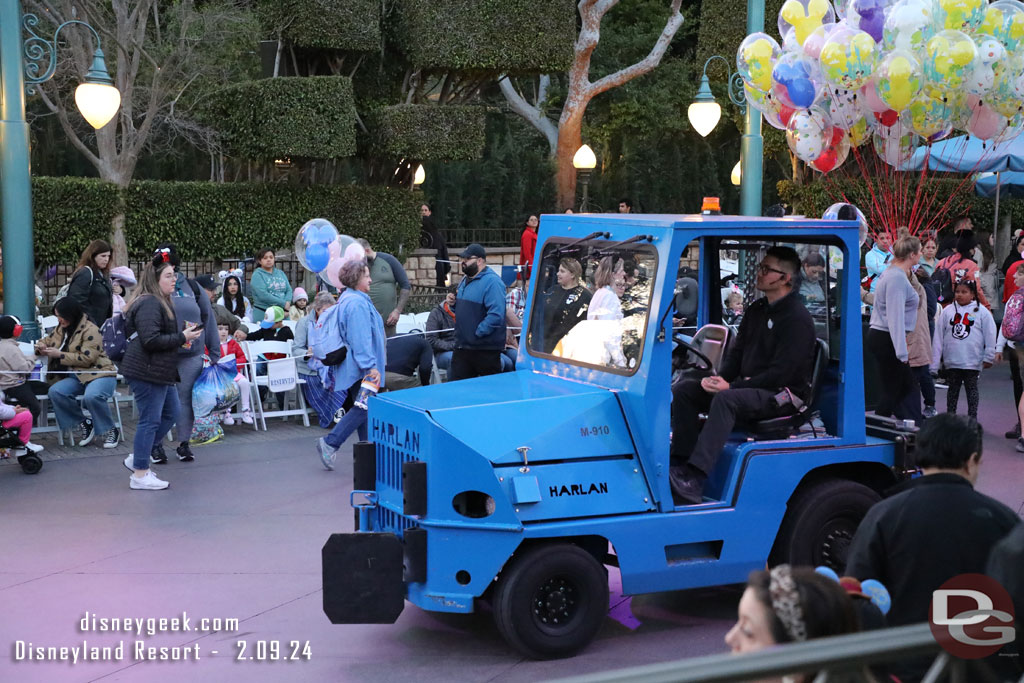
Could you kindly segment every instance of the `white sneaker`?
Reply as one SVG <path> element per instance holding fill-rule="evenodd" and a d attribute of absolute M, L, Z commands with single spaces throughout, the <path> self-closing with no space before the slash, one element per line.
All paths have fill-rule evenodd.
<path fill-rule="evenodd" d="M 222 420 L 222 424 L 228 426 L 234 426 L 235 422 L 234 418 L 229 414 L 231 413 L 226 413 Z"/>
<path fill-rule="evenodd" d="M 168 488 L 169 483 L 156 477 L 150 470 L 143 477 L 137 477 L 133 475 L 130 476 L 130 488 L 137 490 L 160 490 Z"/>
<path fill-rule="evenodd" d="M 44 446 L 34 443 L 30 441 L 25 446 L 26 448 L 34 453 L 38 453 L 44 450 Z"/>
<path fill-rule="evenodd" d="M 254 422 L 254 416 L 252 410 L 245 410 L 242 414 L 241 418 L 242 422 L 248 425 L 252 425 Z"/>
<path fill-rule="evenodd" d="M 134 453 L 129 453 L 131 454 L 127 455 L 123 462 L 124 466 L 130 471 L 134 473 L 135 470 L 134 465 Z"/>
<path fill-rule="evenodd" d="M 337 458 L 337 450 L 328 445 L 323 437 L 322 437 L 317 440 L 317 451 L 322 463 L 326 469 L 330 471 L 334 470 L 334 466 Z"/>

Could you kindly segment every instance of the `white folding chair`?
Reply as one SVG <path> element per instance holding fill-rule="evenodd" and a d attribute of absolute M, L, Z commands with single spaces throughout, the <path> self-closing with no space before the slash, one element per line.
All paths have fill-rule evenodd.
<path fill-rule="evenodd" d="M 413 330 L 416 326 L 416 320 L 414 315 L 410 313 L 402 313 L 396 325 L 396 334 L 406 334 Z"/>
<path fill-rule="evenodd" d="M 58 426 L 49 424 L 49 417 L 52 413 L 48 411 L 47 406 L 49 399 L 47 394 L 35 395 L 36 400 L 40 403 L 40 416 L 32 428 L 33 433 L 58 432 L 58 441 L 63 445 L 62 435 Z M 48 363 L 48 358 L 44 356 L 40 358 L 36 356 L 33 343 L 17 342 L 22 353 L 28 358 L 39 362 L 40 366 L 38 381 L 45 382 Z M 25 381 L 33 379 L 30 375 Z"/>
<path fill-rule="evenodd" d="M 246 355 L 249 360 L 250 381 L 254 394 L 253 398 L 258 408 L 258 414 L 262 428 L 266 430 L 266 417 L 288 417 L 294 415 L 301 416 L 304 426 L 309 427 L 308 409 L 300 386 L 306 382 L 298 374 L 290 342 L 274 341 L 247 342 Z M 286 402 L 284 409 L 266 411 L 263 407 L 259 394 L 259 386 L 267 387 L 271 392 L 280 393 L 294 389 L 298 408 L 288 409 Z M 280 354 L 285 357 L 275 360 L 258 360 L 261 355 L 266 358 L 266 354 Z M 267 374 L 257 375 L 257 365 L 265 363 Z"/>
<path fill-rule="evenodd" d="M 56 315 L 52 315 L 50 316 L 46 316 L 42 318 L 42 328 L 43 332 L 48 333 L 57 327 L 59 323 Z"/>
<path fill-rule="evenodd" d="M 294 332 L 296 328 L 298 321 L 293 320 L 289 319 L 282 320 L 284 326 L 290 328 Z"/>
<path fill-rule="evenodd" d="M 260 327 L 259 323 L 251 322 L 242 320 L 242 324 L 246 327 L 247 332 L 254 332 L 261 328 Z"/>

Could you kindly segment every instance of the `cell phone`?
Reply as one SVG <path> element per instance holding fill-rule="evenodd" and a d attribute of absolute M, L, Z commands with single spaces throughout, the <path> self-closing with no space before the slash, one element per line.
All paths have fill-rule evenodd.
<path fill-rule="evenodd" d="M 205 325 L 203 323 L 199 323 L 192 328 L 192 329 L 196 331 L 200 331 L 204 329 Z"/>

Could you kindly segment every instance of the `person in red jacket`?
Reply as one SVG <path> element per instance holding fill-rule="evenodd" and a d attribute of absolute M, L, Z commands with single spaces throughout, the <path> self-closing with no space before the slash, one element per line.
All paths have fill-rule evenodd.
<path fill-rule="evenodd" d="M 521 236 L 520 257 L 519 263 L 521 268 L 517 279 L 521 279 L 525 282 L 529 283 L 530 271 L 533 263 L 537 240 L 537 234 L 539 222 L 537 215 L 530 215 L 527 221 L 523 232 Z"/>
<path fill-rule="evenodd" d="M 239 399 L 242 409 L 242 421 L 246 424 L 253 424 L 253 414 L 251 408 L 251 383 L 242 371 L 248 362 L 241 345 L 234 338 L 229 335 L 229 327 L 226 321 L 224 323 L 218 322 L 218 329 L 220 340 L 220 354 L 222 359 L 229 354 L 234 354 L 239 371 L 234 380 L 239 390 Z M 223 415 L 223 424 L 230 426 L 234 424 L 234 420 L 231 416 L 229 408 Z"/>

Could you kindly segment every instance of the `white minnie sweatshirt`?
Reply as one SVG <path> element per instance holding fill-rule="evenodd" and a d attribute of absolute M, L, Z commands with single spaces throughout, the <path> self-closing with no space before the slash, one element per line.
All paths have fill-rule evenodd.
<path fill-rule="evenodd" d="M 948 368 L 980 371 L 985 363 L 993 362 L 996 350 L 997 334 L 996 326 L 991 313 L 986 307 L 972 303 L 962 308 L 955 301 L 943 309 L 936 324 L 933 346 L 932 370 L 937 370 L 941 362 Z"/>

